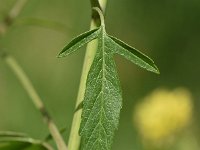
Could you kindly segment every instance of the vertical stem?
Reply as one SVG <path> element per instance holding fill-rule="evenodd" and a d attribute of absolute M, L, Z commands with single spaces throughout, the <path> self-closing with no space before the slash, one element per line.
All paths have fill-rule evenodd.
<path fill-rule="evenodd" d="M 83 65 L 79 88 L 76 104 L 76 108 L 81 104 L 84 98 L 84 92 L 85 94 L 87 76 L 95 55 L 97 48 L 98 44 L 97 40 L 93 40 L 95 41 L 92 41 L 87 45 L 86 52 Z M 79 135 L 79 130 L 81 121 L 81 117 L 82 109 L 79 109 L 74 113 L 71 130 L 69 138 L 68 145 L 69 150 L 79 150 L 81 139 L 81 138 Z M 91 2 L 91 7 L 98 7 L 105 12 L 107 0 L 90 0 Z M 90 28 L 91 30 L 99 26 L 99 23 L 96 19 L 92 18 L 91 21 Z"/>
<path fill-rule="evenodd" d="M 87 45 L 85 57 L 83 65 L 82 73 L 80 81 L 79 90 L 76 103 L 76 108 L 82 103 L 84 96 L 86 85 L 87 73 L 88 75 L 89 70 L 95 54 L 95 50 L 97 46 L 96 46 L 97 41 L 95 40 L 94 40 Z M 78 132 L 79 132 L 80 125 L 81 121 L 81 117 L 82 109 L 79 109 L 74 113 L 71 130 L 70 133 L 68 144 L 69 149 L 72 150 L 79 150 L 80 142 L 81 139 Z M 92 21 L 91 25 L 91 29 L 95 27 L 93 21 Z"/>
<path fill-rule="evenodd" d="M 107 0 L 99 0 L 100 7 L 102 10 L 105 15 L 106 6 L 107 4 Z"/>
<path fill-rule="evenodd" d="M 55 124 L 51 118 L 49 114 L 45 108 L 43 103 L 39 96 L 35 90 L 29 79 L 23 70 L 18 64 L 13 57 L 6 55 L 2 55 L 2 56 L 7 64 L 15 74 L 16 76 L 19 80 L 24 88 L 27 92 L 29 96 L 32 100 L 32 101 L 37 109 L 39 110 L 47 124 L 50 132 L 52 136 L 55 141 L 58 148 L 58 150 L 67 150 L 66 144 L 65 143 L 60 133 Z"/>

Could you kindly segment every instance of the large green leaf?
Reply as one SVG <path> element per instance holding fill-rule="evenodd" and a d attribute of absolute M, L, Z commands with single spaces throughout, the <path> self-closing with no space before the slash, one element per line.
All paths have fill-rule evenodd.
<path fill-rule="evenodd" d="M 93 62 L 89 72 L 87 80 L 86 87 L 85 97 L 83 103 L 83 109 L 82 120 L 81 124 L 80 133 L 83 138 L 83 143 L 85 143 L 83 147 L 84 150 L 104 149 L 106 150 L 110 149 L 114 132 L 118 125 L 119 115 L 122 103 L 122 99 L 119 81 L 118 78 L 114 60 L 113 57 L 112 47 L 110 47 L 110 42 L 103 28 L 99 28 L 100 31 L 98 37 L 98 48 Z"/>
<path fill-rule="evenodd" d="M 33 139 L 25 135 L 20 133 L 10 132 L 0 132 L 0 150 L 53 150 L 48 144 L 38 140 Z"/>
<path fill-rule="evenodd" d="M 61 57 L 65 56 L 70 53 L 75 51 L 82 46 L 93 39 L 97 39 L 98 43 L 98 47 L 93 61 L 87 77 L 85 94 L 83 102 L 83 106 L 82 119 L 80 129 L 80 133 L 82 141 L 81 148 L 83 150 L 110 150 L 115 130 L 117 129 L 119 120 L 120 110 L 122 106 L 122 97 L 120 85 L 116 68 L 114 60 L 114 54 L 118 54 L 123 56 L 127 59 L 139 66 L 147 70 L 155 73 L 159 73 L 158 69 L 152 60 L 148 57 L 139 51 L 135 49 L 114 37 L 108 35 L 105 30 L 104 21 L 102 21 L 102 25 L 95 30 L 93 30 L 79 36 L 70 42 L 61 52 L 59 56 Z"/>

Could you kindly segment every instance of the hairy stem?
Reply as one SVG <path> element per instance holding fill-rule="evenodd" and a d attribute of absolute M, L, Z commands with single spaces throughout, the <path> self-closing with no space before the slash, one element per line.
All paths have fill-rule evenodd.
<path fill-rule="evenodd" d="M 41 99 L 35 90 L 29 79 L 23 70 L 16 61 L 13 57 L 4 54 L 4 55 L 1 56 L 4 57 L 5 61 L 7 64 L 15 74 L 28 94 L 36 108 L 39 110 L 42 115 L 43 118 L 47 124 L 50 132 L 52 136 L 55 141 L 58 148 L 58 150 L 67 150 L 66 144 L 65 143 L 60 133 L 55 124 L 51 118 L 49 114 L 45 108 L 43 103 Z"/>
<path fill-rule="evenodd" d="M 97 48 L 98 44 L 96 40 L 92 41 L 87 45 L 84 61 L 81 78 L 80 81 L 79 89 L 75 108 L 79 107 L 79 106 L 82 102 L 84 98 L 84 92 L 85 94 L 87 76 L 91 65 L 93 61 Z M 71 130 L 68 143 L 69 150 L 79 150 L 81 139 L 78 132 L 79 132 L 80 125 L 81 121 L 81 117 L 82 109 L 75 109 L 78 111 L 75 111 L 73 118 Z M 105 12 L 107 0 L 90 0 L 91 4 L 91 8 L 96 7 L 100 8 L 103 12 Z M 101 25 L 99 23 L 100 18 L 96 18 L 96 14 L 93 14 L 92 12 L 92 17 L 90 27 L 91 30 Z"/>
<path fill-rule="evenodd" d="M 58 129 L 45 108 L 42 102 L 42 101 L 35 90 L 29 79 L 23 70 L 13 57 L 9 56 L 7 53 L 0 51 L 0 58 L 4 59 L 7 64 L 15 74 L 16 76 L 19 80 L 28 94 L 36 108 L 39 110 L 47 124 L 50 132 L 58 148 L 58 150 L 67 150 L 67 147 Z M 8 14 L 4 19 L 2 23 L 0 23 L 0 37 L 2 37 L 7 32 L 8 28 L 12 25 L 16 18 L 18 16 L 25 5 L 27 1 L 28 0 L 17 0 L 15 4 Z"/>

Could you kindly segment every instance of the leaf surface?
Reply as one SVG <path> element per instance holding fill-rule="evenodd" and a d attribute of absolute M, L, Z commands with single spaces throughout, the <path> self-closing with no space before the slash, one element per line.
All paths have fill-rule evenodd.
<path fill-rule="evenodd" d="M 98 37 L 98 48 L 93 62 L 89 72 L 87 80 L 86 87 L 85 97 L 83 101 L 83 107 L 82 120 L 80 130 L 80 134 L 82 137 L 82 142 L 84 143 L 82 149 L 87 150 L 92 150 L 96 149 L 101 150 L 110 150 L 112 141 L 114 134 L 114 130 L 117 129 L 119 117 L 120 110 L 122 106 L 122 99 L 120 86 L 115 64 L 113 57 L 113 53 L 111 49 L 112 48 L 106 33 L 105 33 L 103 28 L 100 28 L 100 33 Z"/>

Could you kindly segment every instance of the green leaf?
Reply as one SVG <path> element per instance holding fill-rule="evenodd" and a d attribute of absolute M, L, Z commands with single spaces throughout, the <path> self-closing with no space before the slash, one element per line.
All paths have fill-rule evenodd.
<path fill-rule="evenodd" d="M 0 150 L 53 150 L 48 144 L 38 140 L 33 139 L 25 135 L 26 134 L 12 132 L 8 131 L 0 132 Z"/>
<path fill-rule="evenodd" d="M 108 36 L 111 38 L 110 44 L 111 43 L 116 46 L 114 51 L 118 54 L 125 57 L 127 59 L 139 66 L 149 71 L 159 74 L 159 70 L 158 69 L 154 63 L 152 59 L 151 59 L 147 56 L 136 49 L 132 47 L 120 40 L 112 36 Z"/>
<path fill-rule="evenodd" d="M 95 30 L 88 31 L 80 35 L 72 40 L 68 45 L 64 47 L 62 51 L 59 53 L 58 57 L 63 57 L 68 55 L 72 53 L 80 48 L 89 42 L 96 38 L 97 38 L 98 32 L 98 30 L 97 29 L 93 29 Z"/>
<path fill-rule="evenodd" d="M 117 129 L 119 117 L 120 110 L 122 106 L 122 99 L 120 86 L 115 64 L 113 57 L 112 45 L 111 45 L 108 37 L 104 30 L 104 28 L 100 28 L 98 39 L 98 48 L 93 62 L 89 72 L 87 80 L 86 87 L 85 97 L 83 101 L 83 107 L 82 120 L 80 130 L 80 134 L 82 137 L 83 146 L 82 149 L 87 150 L 101 149 L 106 150 L 110 150 L 112 141 L 114 134 L 114 130 Z"/>
<path fill-rule="evenodd" d="M 87 77 L 85 95 L 84 94 L 82 117 L 79 133 L 80 133 L 82 142 L 81 147 L 82 150 L 110 150 L 114 135 L 114 131 L 117 129 L 119 121 L 120 110 L 122 106 L 122 97 L 121 90 L 115 63 L 113 58 L 116 53 L 123 56 L 127 59 L 139 66 L 147 70 L 155 73 L 159 73 L 158 69 L 152 60 L 148 57 L 140 52 L 114 37 L 108 35 L 106 32 L 102 13 L 97 10 L 100 16 L 101 20 L 101 26 L 93 31 L 85 33 L 80 36 L 71 42 L 61 51 L 60 55 L 65 56 L 76 50 L 85 44 L 93 39 L 97 39 L 98 43 L 98 47 Z"/>

